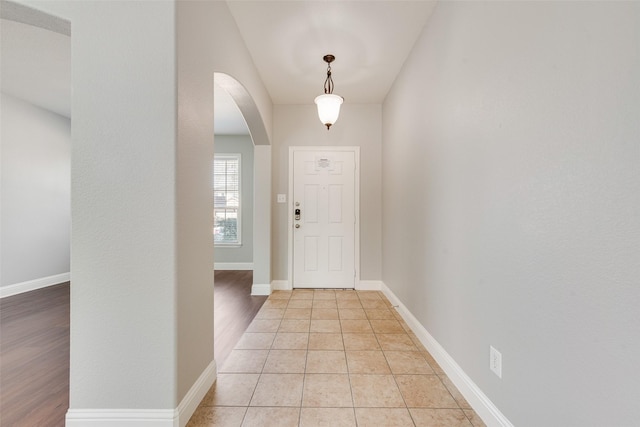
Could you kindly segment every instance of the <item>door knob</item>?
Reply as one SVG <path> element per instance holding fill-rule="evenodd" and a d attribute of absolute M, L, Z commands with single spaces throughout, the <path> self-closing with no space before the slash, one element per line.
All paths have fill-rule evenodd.
<path fill-rule="evenodd" d="M 300 228 L 300 224 L 295 224 L 295 228 Z"/>

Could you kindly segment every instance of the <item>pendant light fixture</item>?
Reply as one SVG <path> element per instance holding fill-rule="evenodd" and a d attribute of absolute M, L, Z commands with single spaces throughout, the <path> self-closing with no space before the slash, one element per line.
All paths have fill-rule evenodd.
<path fill-rule="evenodd" d="M 328 54 L 323 57 L 323 59 L 327 64 L 327 76 L 324 85 L 324 94 L 316 97 L 314 102 L 317 106 L 320 120 L 327 128 L 327 131 L 337 121 L 340 111 L 340 107 L 344 100 L 341 96 L 333 94 L 334 85 L 331 74 L 331 64 L 335 59 L 335 55 Z"/>

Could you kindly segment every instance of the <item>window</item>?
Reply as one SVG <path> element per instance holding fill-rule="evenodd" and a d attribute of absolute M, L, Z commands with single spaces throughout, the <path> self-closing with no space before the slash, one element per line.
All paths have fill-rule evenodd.
<path fill-rule="evenodd" d="M 214 227 L 213 232 L 215 245 L 241 245 L 240 202 L 240 164 L 241 158 L 240 154 L 216 154 L 214 157 L 213 179 L 214 193 Z"/>

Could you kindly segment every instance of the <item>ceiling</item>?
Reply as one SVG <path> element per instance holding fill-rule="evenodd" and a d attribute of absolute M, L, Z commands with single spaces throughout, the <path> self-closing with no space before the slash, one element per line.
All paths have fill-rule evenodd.
<path fill-rule="evenodd" d="M 271 1 L 229 0 L 228 4 L 255 64 L 275 104 L 310 104 L 316 96 L 322 93 L 326 72 L 326 64 L 322 59 L 325 54 L 333 54 L 336 58 L 332 65 L 332 74 L 335 85 L 335 93 L 345 97 L 345 103 L 382 103 L 393 82 L 431 14 L 436 2 L 423 0 L 402 1 L 398 0 L 386 1 Z"/>
<path fill-rule="evenodd" d="M 49 110 L 66 117 L 70 117 L 71 107 L 71 49 L 69 36 L 38 27 L 6 19 L 0 19 L 1 56 L 1 88 L 2 92 L 22 99 L 40 107 Z"/>
<path fill-rule="evenodd" d="M 331 66 L 336 93 L 344 97 L 346 103 L 382 103 L 394 80 L 432 12 L 436 2 L 431 0 L 351 1 L 313 0 L 300 1 L 244 0 L 229 0 L 227 3 L 274 104 L 311 104 L 315 96 L 322 94 L 327 65 L 321 58 L 326 54 L 334 54 L 336 59 Z M 0 27 L 2 44 L 2 91 L 70 118 L 71 66 L 70 37 L 60 33 L 2 18 Z M 248 134 L 246 124 L 233 100 L 222 90 L 215 90 L 216 134 Z"/>

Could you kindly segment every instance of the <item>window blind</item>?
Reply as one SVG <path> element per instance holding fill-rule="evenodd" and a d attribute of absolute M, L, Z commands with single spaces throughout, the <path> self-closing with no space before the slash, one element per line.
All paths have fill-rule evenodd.
<path fill-rule="evenodd" d="M 241 198 L 240 187 L 240 154 L 216 154 L 214 157 L 213 178 L 214 200 L 214 243 L 218 245 L 237 245 L 241 244 L 240 227 L 240 202 Z"/>

